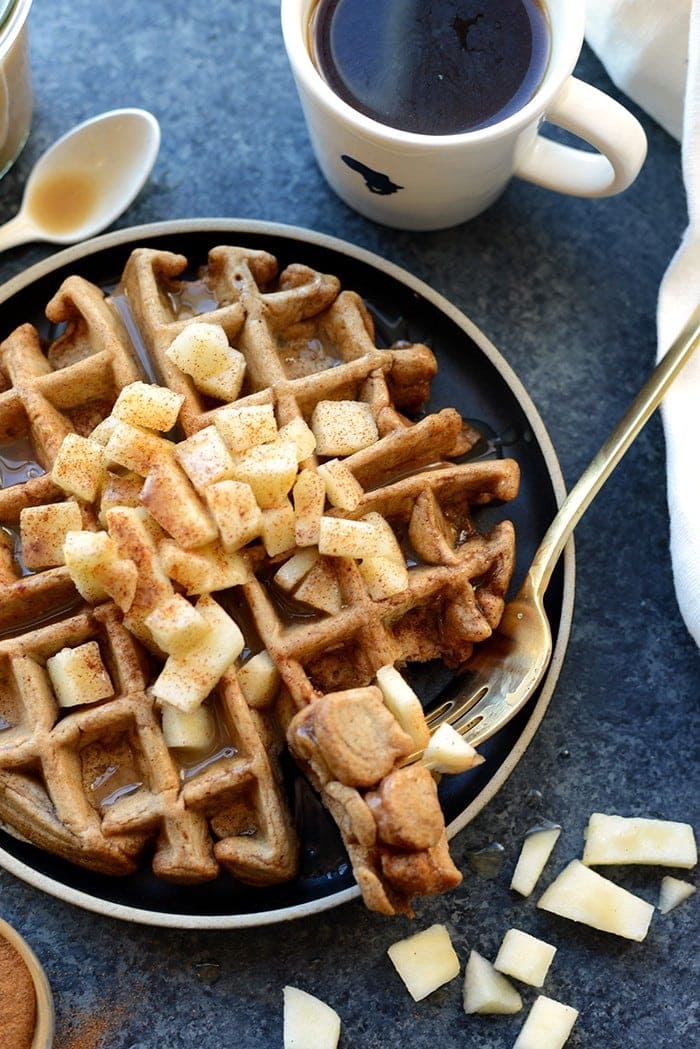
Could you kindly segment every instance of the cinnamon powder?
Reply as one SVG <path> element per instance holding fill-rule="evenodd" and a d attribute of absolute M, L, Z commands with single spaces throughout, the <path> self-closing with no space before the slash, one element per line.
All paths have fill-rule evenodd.
<path fill-rule="evenodd" d="M 109 1045 L 108 1040 L 121 1026 L 126 1018 L 127 1010 L 126 1004 L 115 1005 L 105 1003 L 104 1009 L 98 1014 L 86 1014 L 70 1020 L 68 1030 L 58 1030 L 54 1044 L 54 1049 L 105 1049 Z"/>
<path fill-rule="evenodd" d="M 3 1049 L 30 1049 L 36 1025 L 36 995 L 32 976 L 24 960 L 15 948 L 4 936 L 0 935 L 0 1028 Z"/>

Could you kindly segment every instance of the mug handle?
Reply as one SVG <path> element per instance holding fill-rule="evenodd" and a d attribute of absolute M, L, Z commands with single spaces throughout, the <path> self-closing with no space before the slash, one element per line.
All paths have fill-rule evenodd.
<path fill-rule="evenodd" d="M 602 197 L 617 194 L 630 186 L 637 176 L 646 157 L 647 142 L 643 127 L 628 110 L 600 90 L 572 76 L 565 83 L 545 116 L 548 121 L 582 138 L 599 152 L 592 153 L 556 142 L 538 134 L 526 152 L 516 162 L 515 175 L 554 191 L 584 197 Z"/>

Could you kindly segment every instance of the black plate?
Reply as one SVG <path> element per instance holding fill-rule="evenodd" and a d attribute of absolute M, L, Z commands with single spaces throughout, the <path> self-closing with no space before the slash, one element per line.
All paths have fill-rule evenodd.
<path fill-rule="evenodd" d="M 430 407 L 454 406 L 486 435 L 479 454 L 514 457 L 521 465 L 522 481 L 518 500 L 506 507 L 490 507 L 482 513 L 482 525 L 507 515 L 516 526 L 518 554 L 513 586 L 517 586 L 563 494 L 563 482 L 554 450 L 533 404 L 512 370 L 480 331 L 442 297 L 404 271 L 374 255 L 333 238 L 291 227 L 231 220 L 193 220 L 140 227 L 111 234 L 59 253 L 0 288 L 0 341 L 21 322 L 30 321 L 45 335 L 50 329 L 42 311 L 64 278 L 74 272 L 107 289 L 116 285 L 131 249 L 141 244 L 186 254 L 193 271 L 205 262 L 208 250 L 217 244 L 234 243 L 267 250 L 277 257 L 281 267 L 296 261 L 339 276 L 344 286 L 360 292 L 374 316 L 380 345 L 403 339 L 429 344 L 440 362 Z M 290 884 L 262 889 L 242 886 L 227 874 L 204 886 L 180 886 L 163 883 L 146 870 L 125 878 L 112 878 L 90 873 L 0 831 L 0 866 L 49 893 L 90 910 L 159 926 L 232 927 L 280 921 L 335 906 L 359 893 L 334 826 L 300 779 L 291 774 L 304 846 L 301 875 Z M 487 803 L 519 760 L 542 718 L 553 689 L 567 642 L 573 601 L 573 555 L 571 546 L 555 573 L 547 595 L 547 608 L 553 631 L 555 655 L 541 690 L 508 726 L 480 748 L 487 761 L 473 772 L 442 779 L 441 800 L 451 836 Z M 426 705 L 455 684 L 452 674 L 432 666 L 411 679 Z"/>

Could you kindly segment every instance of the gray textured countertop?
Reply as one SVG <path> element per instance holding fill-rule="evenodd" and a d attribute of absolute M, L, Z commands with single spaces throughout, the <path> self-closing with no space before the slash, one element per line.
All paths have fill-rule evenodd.
<path fill-rule="evenodd" d="M 690 1047 L 700 1035 L 697 1007 L 697 897 L 666 917 L 656 914 L 647 941 L 638 945 L 556 919 L 513 897 L 507 888 L 523 832 L 544 816 L 564 825 L 553 870 L 580 852 L 582 832 L 592 810 L 684 820 L 699 828 L 697 760 L 700 659 L 676 609 L 669 558 L 662 430 L 658 416 L 647 427 L 578 529 L 576 606 L 568 653 L 551 706 L 531 746 L 499 794 L 455 840 L 452 851 L 466 878 L 455 893 L 420 903 L 415 923 L 369 914 L 358 901 L 291 924 L 225 932 L 160 930 L 101 917 L 69 906 L 0 870 L 0 915 L 23 932 L 46 967 L 55 996 L 58 1020 L 57 1049 L 79 1045 L 70 1028 L 86 1018 L 112 1017 L 111 1031 L 100 1042 L 85 1035 L 80 1045 L 113 1049 L 264 1048 L 282 1045 L 282 987 L 289 982 L 316 994 L 340 1011 L 343 1049 L 469 1045 L 495 1049 L 511 1047 L 524 1017 L 466 1018 L 461 1009 L 461 980 L 454 981 L 417 1005 L 410 1000 L 385 954 L 390 942 L 434 922 L 446 922 L 463 964 L 471 946 L 492 958 L 506 929 L 513 924 L 557 944 L 559 951 L 545 991 L 581 1010 L 571 1047 Z M 253 218 L 288 223 L 343 237 L 407 268 L 457 305 L 495 342 L 530 392 L 556 447 L 567 484 L 575 481 L 654 363 L 656 291 L 686 220 L 678 145 L 641 113 L 649 139 L 649 158 L 635 186 L 621 197 L 595 202 L 562 198 L 517 181 L 491 210 L 465 227 L 427 235 L 396 232 L 373 225 L 347 209 L 326 187 L 312 158 L 282 44 L 277 0 L 212 0 L 207 4 L 35 0 L 30 18 L 36 111 L 31 139 L 13 171 L 0 183 L 0 221 L 15 213 L 30 165 L 59 134 L 93 114 L 119 106 L 145 106 L 160 119 L 164 142 L 151 181 L 118 225 L 200 216 Z M 662 870 L 614 870 L 618 882 L 655 903 Z M 0 259 L 0 281 L 51 253 L 44 245 L 13 249 Z M 492 878 L 469 871 L 469 853 L 495 843 L 504 845 L 503 861 Z M 616 94 L 599 63 L 584 51 L 579 75 Z"/>

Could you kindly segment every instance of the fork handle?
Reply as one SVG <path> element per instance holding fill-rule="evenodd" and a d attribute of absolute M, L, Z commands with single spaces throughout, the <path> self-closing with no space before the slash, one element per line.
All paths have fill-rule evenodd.
<path fill-rule="evenodd" d="M 645 383 L 622 418 L 567 496 L 544 536 L 531 565 L 529 573 L 535 592 L 543 596 L 553 571 L 566 543 L 583 514 L 661 401 L 667 390 L 700 342 L 700 306 L 698 306 Z"/>

